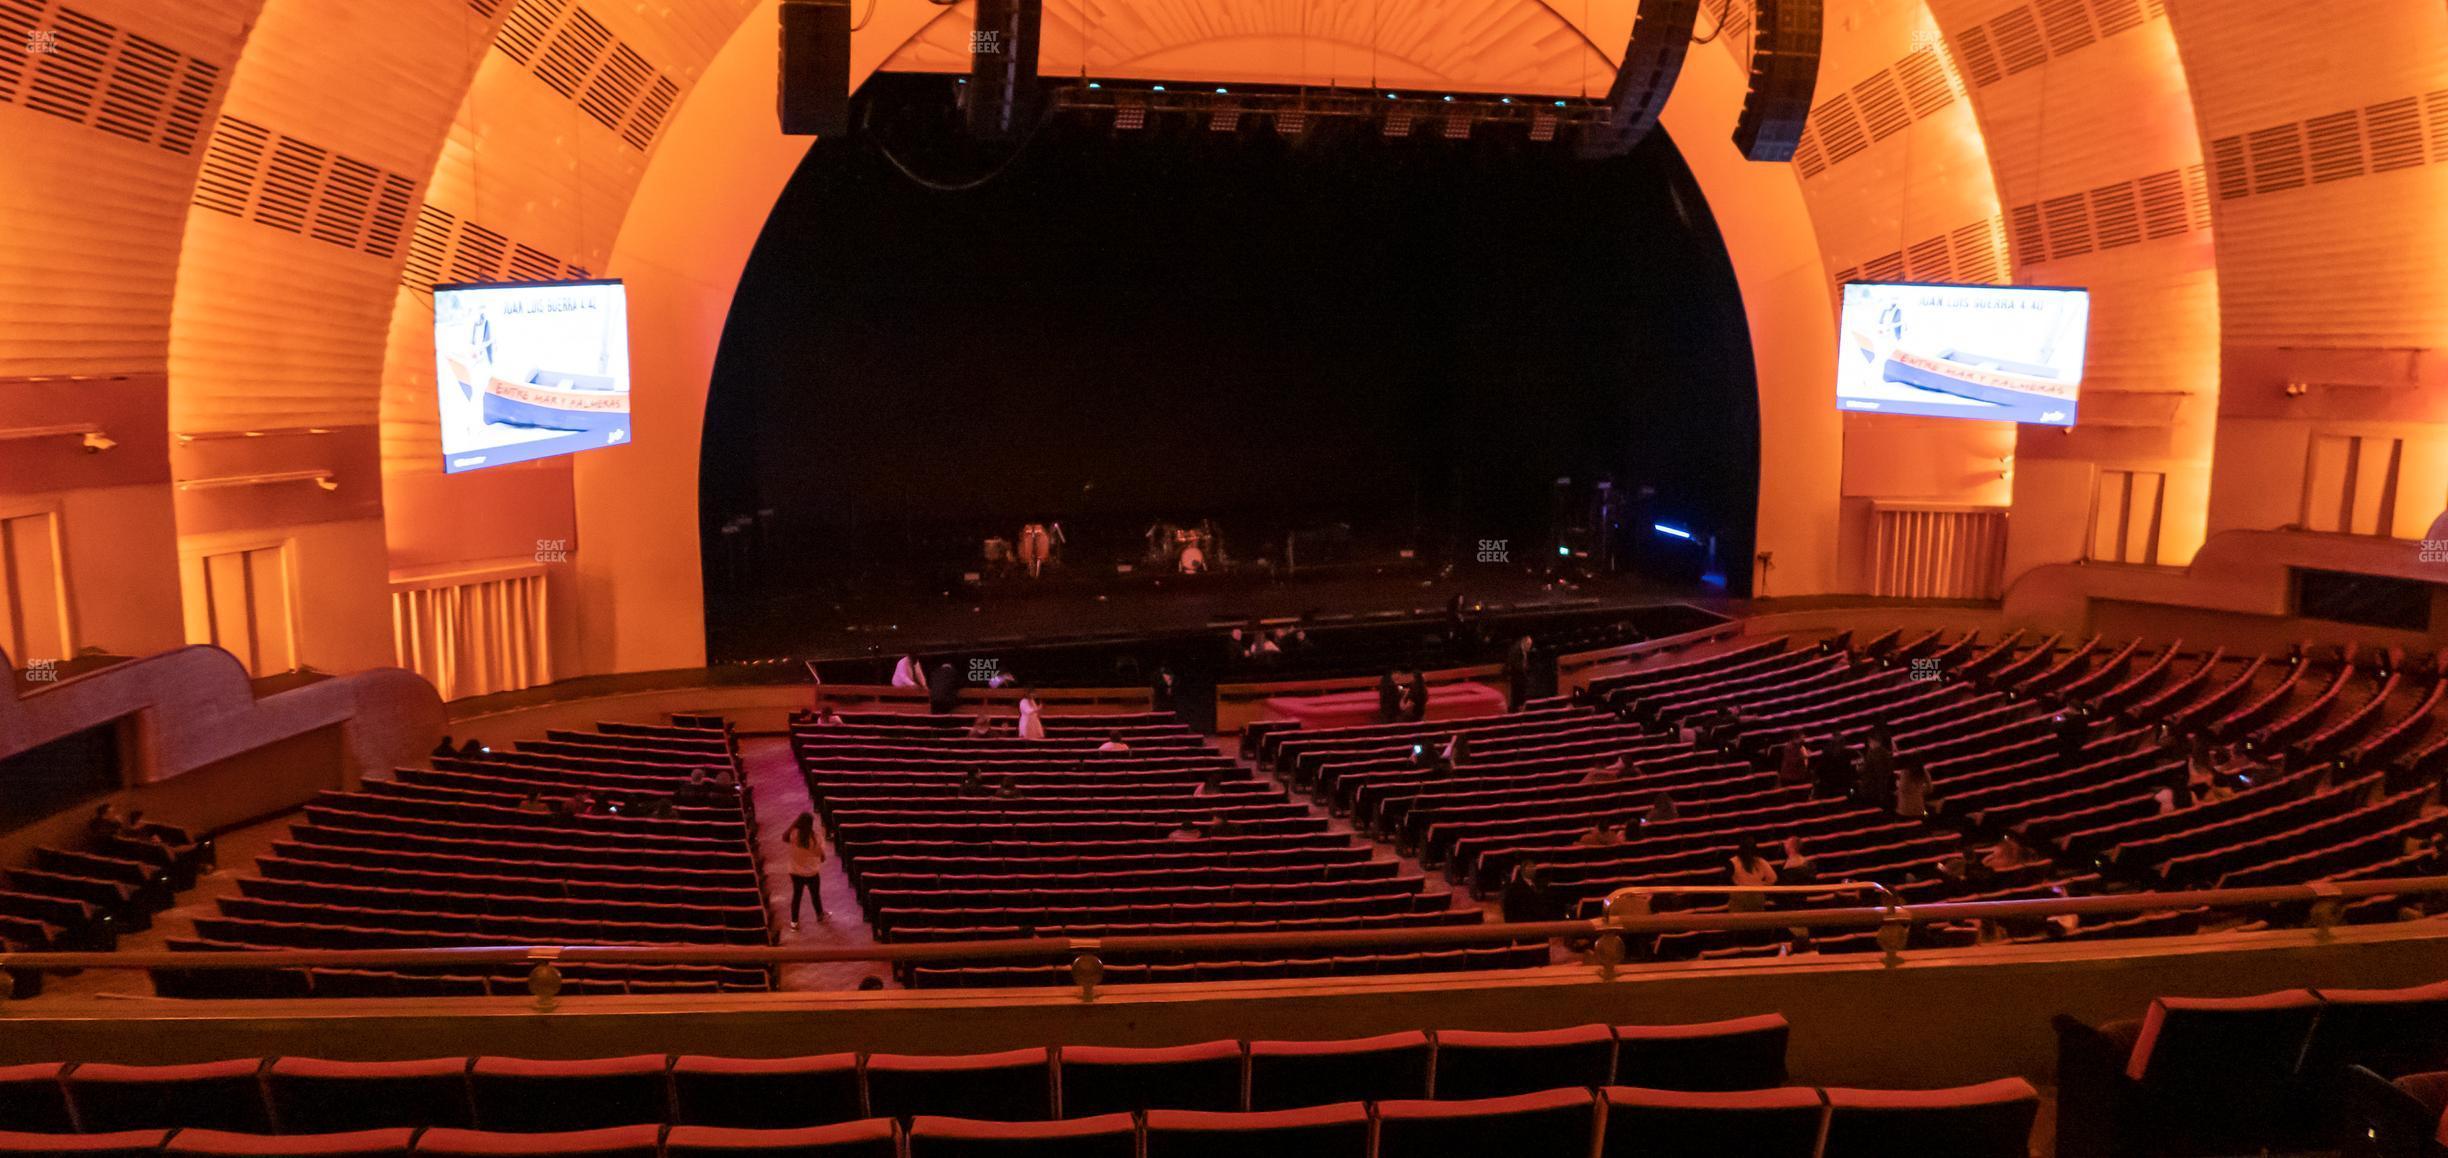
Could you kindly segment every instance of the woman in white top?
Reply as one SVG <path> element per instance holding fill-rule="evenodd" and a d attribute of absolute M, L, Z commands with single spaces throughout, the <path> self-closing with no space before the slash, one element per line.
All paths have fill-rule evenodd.
<path fill-rule="evenodd" d="M 1031 740 L 1042 740 L 1046 738 L 1046 730 L 1042 718 L 1042 709 L 1032 690 L 1024 692 L 1018 704 L 1019 713 L 1017 731 L 1019 738 Z"/>
<path fill-rule="evenodd" d="M 1776 867 L 1760 854 L 1754 841 L 1747 836 L 1739 841 L 1735 856 L 1730 860 L 1731 882 L 1738 887 L 1773 886 L 1779 881 Z M 1766 895 L 1758 893 L 1736 893 L 1729 896 L 1728 909 L 1734 912 L 1753 912 L 1765 908 Z"/>
<path fill-rule="evenodd" d="M 898 688 L 908 688 L 925 689 L 927 685 L 923 668 L 914 656 L 905 654 L 896 663 L 891 679 L 891 686 Z"/>
<path fill-rule="evenodd" d="M 802 813 L 786 833 L 787 869 L 792 881 L 792 894 L 789 909 L 789 926 L 794 932 L 799 928 L 798 913 L 802 897 L 812 900 L 816 920 L 821 922 L 827 919 L 822 905 L 820 874 L 827 857 L 827 849 L 816 827 L 816 819 L 812 813 Z"/>

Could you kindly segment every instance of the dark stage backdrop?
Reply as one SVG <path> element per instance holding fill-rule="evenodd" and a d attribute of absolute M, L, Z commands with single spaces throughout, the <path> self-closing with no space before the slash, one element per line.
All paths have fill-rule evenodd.
<path fill-rule="evenodd" d="M 820 142 L 786 190 L 743 277 L 716 369 L 705 437 L 703 488 L 710 598 L 755 598 L 734 579 L 741 540 L 754 541 L 760 586 L 920 587 L 974 566 L 980 540 L 1041 518 L 1065 521 L 1075 568 L 1134 556 L 1148 521 L 1217 519 L 1235 556 L 1279 555 L 1284 530 L 1343 521 L 1363 544 L 1467 561 L 1479 539 L 1510 539 L 1514 553 L 1548 540 L 1557 477 L 1657 486 L 1659 514 L 1719 533 L 1733 581 L 1744 581 L 1756 487 L 1756 397 L 1741 304 L 1723 244 L 1689 173 L 1662 133 L 1625 159 L 1585 163 L 1560 146 L 1382 140 L 1371 130 L 1284 144 L 1270 132 L 1236 137 L 1199 130 L 1126 134 L 1058 120 L 995 181 L 954 193 L 916 184 L 872 143 Z"/>

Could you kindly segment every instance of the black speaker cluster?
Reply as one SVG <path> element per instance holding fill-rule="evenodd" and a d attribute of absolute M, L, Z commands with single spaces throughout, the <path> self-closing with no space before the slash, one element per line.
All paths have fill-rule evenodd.
<path fill-rule="evenodd" d="M 1755 161 L 1790 162 L 1805 128 L 1817 81 L 1823 36 L 1823 0 L 1756 0 L 1756 22 L 1748 88 L 1733 140 L 1748 159 Z"/>

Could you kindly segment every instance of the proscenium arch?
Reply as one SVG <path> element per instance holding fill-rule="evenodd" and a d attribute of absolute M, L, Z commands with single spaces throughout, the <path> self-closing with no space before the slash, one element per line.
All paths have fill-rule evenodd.
<path fill-rule="evenodd" d="M 636 443 L 625 452 L 576 459 L 582 670 L 605 672 L 697 666 L 704 662 L 703 596 L 698 547 L 698 482 L 705 407 L 715 358 L 737 283 L 772 208 L 808 146 L 773 132 L 774 29 L 780 0 L 763 0 L 714 59 L 670 126 L 623 222 L 608 272 L 629 285 Z M 1771 558 L 1761 593 L 1794 596 L 1835 586 L 1842 426 L 1831 401 L 1836 335 L 1826 272 L 1793 168 L 1746 162 L 1729 141 L 1747 81 L 1734 61 L 1715 53 L 1692 55 L 1662 120 L 1710 203 L 1741 290 L 1759 391 L 1761 461 L 1755 549 Z M 861 83 L 944 12 L 919 0 L 879 0 L 853 43 L 853 84 Z M 1592 44 L 1624 43 L 1630 18 L 1628 6 L 1574 31 Z M 1536 0 L 1523 0 L 1547 19 L 1556 15 Z"/>

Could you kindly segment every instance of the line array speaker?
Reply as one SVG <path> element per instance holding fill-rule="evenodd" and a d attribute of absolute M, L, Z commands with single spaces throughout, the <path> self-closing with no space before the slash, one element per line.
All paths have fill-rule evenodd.
<path fill-rule="evenodd" d="M 842 135 L 850 129 L 850 0 L 783 0 L 780 6 L 778 108 L 781 131 L 787 135 Z"/>
<path fill-rule="evenodd" d="M 1805 128 L 1817 81 L 1823 36 L 1823 0 L 1756 0 L 1755 34 L 1747 92 L 1733 140 L 1746 156 L 1753 161 L 1786 162 L 1792 157 Z"/>
<path fill-rule="evenodd" d="M 1044 0 L 976 0 L 967 114 L 971 135 L 984 140 L 1008 140 L 1035 123 L 1044 103 L 1037 69 Z"/>
<path fill-rule="evenodd" d="M 1580 154 L 1591 157 L 1619 156 L 1629 151 L 1652 131 L 1674 88 L 1693 36 L 1701 0 L 1640 0 L 1631 37 L 1608 96 L 1610 120 L 1585 132 L 1580 143 Z"/>

